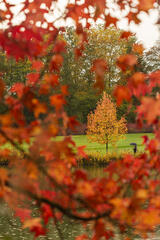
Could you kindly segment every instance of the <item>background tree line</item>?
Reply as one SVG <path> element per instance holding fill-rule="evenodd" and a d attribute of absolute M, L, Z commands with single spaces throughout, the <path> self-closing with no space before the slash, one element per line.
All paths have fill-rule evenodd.
<path fill-rule="evenodd" d="M 60 71 L 60 81 L 62 85 L 68 85 L 69 96 L 67 96 L 67 104 L 65 107 L 69 116 L 75 115 L 81 123 L 86 123 L 88 114 L 96 108 L 96 104 L 102 96 L 97 94 L 97 90 L 93 88 L 95 81 L 94 72 L 91 70 L 93 61 L 98 58 L 101 59 L 105 59 L 107 63 L 107 69 L 105 73 L 105 85 L 104 90 L 110 95 L 116 84 L 121 84 L 125 85 L 126 81 L 126 77 L 118 67 L 115 60 L 122 54 L 127 54 L 136 53 L 139 63 L 138 67 L 141 72 L 148 73 L 160 69 L 159 60 L 160 59 L 159 52 L 159 43 L 147 51 L 140 53 L 141 50 L 135 48 L 136 43 L 136 39 L 133 35 L 127 39 L 121 37 L 123 31 L 112 27 L 105 29 L 100 25 L 87 31 L 87 40 L 84 45 L 83 53 L 81 56 L 81 46 L 78 37 L 73 27 L 67 29 L 59 38 L 66 42 L 66 50 L 63 56 L 64 59 L 62 67 Z M 30 61 L 27 59 L 16 62 L 16 59 L 7 58 L 4 52 L 0 52 L 0 72 L 2 73 L 2 77 L 6 85 L 6 89 L 10 88 L 15 82 L 26 82 L 26 74 L 34 70 L 32 70 Z M 133 103 L 131 108 L 128 112 L 128 103 L 124 102 L 121 106 L 117 108 L 117 118 L 119 119 L 125 115 L 127 122 L 135 123 L 136 116 L 134 110 L 135 110 L 135 106 L 139 104 L 138 100 L 134 97 L 132 98 Z M 152 93 L 155 94 L 160 90 L 156 87 Z M 75 49 L 79 48 L 79 52 L 78 58 Z M 48 56 L 43 58 L 43 62 L 47 61 Z"/>
<path fill-rule="evenodd" d="M 86 124 L 88 113 L 94 109 L 95 109 L 97 101 L 102 97 L 98 93 L 97 95 L 97 90 L 92 90 L 95 83 L 95 79 L 94 74 L 91 70 L 93 61 L 98 58 L 106 60 L 107 64 L 107 68 L 104 80 L 105 86 L 104 88 L 106 92 L 110 94 L 113 90 L 115 84 L 120 83 L 125 84 L 124 77 L 122 73 L 116 64 L 116 59 L 122 54 L 130 53 L 132 49 L 132 46 L 135 41 L 134 37 L 129 38 L 128 40 L 120 38 L 122 31 L 111 27 L 104 29 L 103 26 L 98 26 L 95 28 L 91 29 L 87 32 L 88 36 L 87 42 L 85 44 L 82 57 L 81 55 L 75 62 L 75 49 L 79 44 L 77 40 L 76 34 L 73 28 L 68 28 L 64 36 L 64 37 L 67 42 L 67 50 L 64 56 L 64 63 L 61 70 L 61 82 L 68 85 L 70 94 L 68 98 L 68 104 L 66 110 L 69 115 L 73 114 L 77 116 L 79 121 Z M 125 113 L 127 108 L 127 104 L 125 104 L 117 110 L 119 120 Z M 132 113 L 128 116 L 128 120 L 134 121 L 133 110 Z"/>

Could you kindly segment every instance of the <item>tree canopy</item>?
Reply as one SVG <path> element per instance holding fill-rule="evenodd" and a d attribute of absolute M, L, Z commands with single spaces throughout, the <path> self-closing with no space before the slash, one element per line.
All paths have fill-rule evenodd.
<path fill-rule="evenodd" d="M 106 144 L 106 150 L 108 153 L 108 143 L 115 144 L 118 140 L 122 138 L 127 131 L 126 122 L 124 118 L 122 118 L 119 120 L 117 120 L 116 112 L 116 108 L 112 101 L 111 102 L 111 97 L 104 92 L 102 98 L 98 103 L 96 108 L 94 112 L 91 112 L 88 116 L 87 131 L 87 135 L 90 140 L 94 142 L 97 142 L 102 144 Z"/>
<path fill-rule="evenodd" d="M 87 38 L 82 48 L 82 46 L 77 34 L 74 28 L 67 28 L 63 36 L 67 44 L 66 47 L 66 51 L 64 54 L 64 59 L 62 67 L 60 73 L 60 82 L 67 85 L 69 90 L 68 103 L 66 107 L 66 110 L 69 115 L 76 115 L 81 122 L 86 123 L 88 113 L 94 109 L 96 105 L 96 103 L 99 99 L 99 95 L 97 93 L 97 88 L 92 88 L 97 85 L 95 85 L 95 73 L 93 65 L 97 58 L 102 59 L 106 61 L 106 66 L 104 74 L 104 89 L 110 94 L 117 83 L 121 83 L 125 84 L 125 77 L 116 64 L 117 58 L 121 55 L 132 51 L 132 48 L 136 40 L 133 36 L 128 39 L 122 38 L 120 37 L 125 31 L 119 30 L 112 26 L 105 29 L 103 25 L 98 25 L 97 27 L 89 29 L 85 29 L 86 34 Z"/>
<path fill-rule="evenodd" d="M 146 50 L 142 56 L 141 65 L 142 63 L 143 71 L 147 73 L 148 73 L 158 70 L 160 70 L 160 63 L 159 65 L 160 59 L 160 51 L 159 53 L 160 47 L 160 42 L 156 42 L 156 44 L 148 50 Z"/>

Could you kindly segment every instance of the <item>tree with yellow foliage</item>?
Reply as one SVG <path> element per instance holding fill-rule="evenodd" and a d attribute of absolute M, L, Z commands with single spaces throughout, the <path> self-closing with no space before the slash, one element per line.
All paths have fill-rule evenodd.
<path fill-rule="evenodd" d="M 120 120 L 117 119 L 116 112 L 116 108 L 114 104 L 111 100 L 111 97 L 104 92 L 103 95 L 102 99 L 98 102 L 97 106 L 94 112 L 91 112 L 88 116 L 87 131 L 87 135 L 89 139 L 93 142 L 97 142 L 101 144 L 106 144 L 106 152 L 108 152 L 108 143 L 114 144 L 121 138 L 122 138 L 127 131 L 126 122 L 125 118 L 121 118 Z"/>

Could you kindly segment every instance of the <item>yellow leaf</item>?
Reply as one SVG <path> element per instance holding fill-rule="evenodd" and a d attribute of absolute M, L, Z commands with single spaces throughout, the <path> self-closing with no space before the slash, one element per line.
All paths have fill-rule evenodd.
<path fill-rule="evenodd" d="M 146 199 L 148 197 L 148 193 L 147 190 L 143 189 L 139 189 L 136 194 L 136 197 L 142 199 Z"/>

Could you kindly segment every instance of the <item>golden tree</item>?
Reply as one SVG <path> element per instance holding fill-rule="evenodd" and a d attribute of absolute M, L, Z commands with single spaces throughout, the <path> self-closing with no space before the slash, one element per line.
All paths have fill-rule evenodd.
<path fill-rule="evenodd" d="M 97 106 L 94 112 L 92 112 L 88 115 L 87 132 L 88 137 L 91 141 L 96 142 L 103 144 L 106 144 L 106 150 L 108 153 L 108 143 L 114 144 L 121 138 L 122 138 L 127 131 L 126 122 L 125 118 L 121 118 L 120 120 L 117 119 L 116 112 L 116 108 L 114 104 L 111 100 L 111 97 L 104 92 L 103 95 L 102 99 L 98 102 Z"/>

